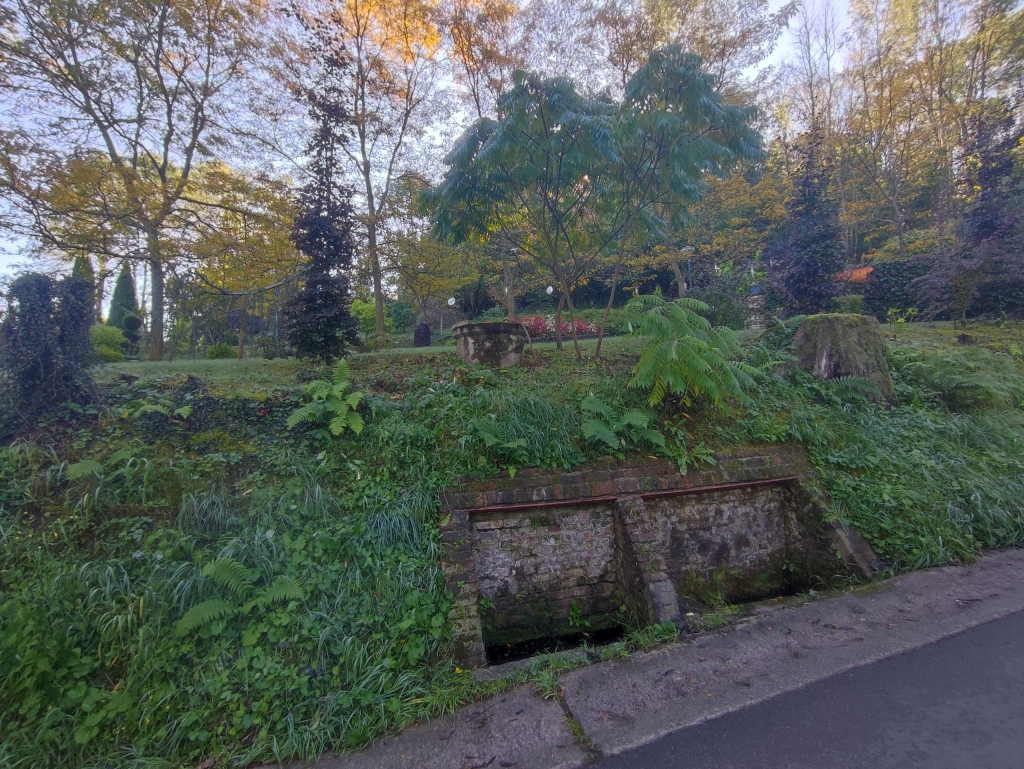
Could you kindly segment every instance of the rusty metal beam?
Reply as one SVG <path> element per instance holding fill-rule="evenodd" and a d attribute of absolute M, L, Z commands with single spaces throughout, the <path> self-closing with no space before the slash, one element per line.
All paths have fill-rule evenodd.
<path fill-rule="evenodd" d="M 785 476 L 781 477 L 742 482 L 634 493 L 626 493 L 619 495 L 525 502 L 465 509 L 471 516 L 503 512 L 518 512 L 541 509 L 613 503 L 621 497 L 637 496 L 644 500 L 663 498 L 686 495 L 700 494 L 771 485 L 780 485 L 799 480 L 799 476 Z"/>

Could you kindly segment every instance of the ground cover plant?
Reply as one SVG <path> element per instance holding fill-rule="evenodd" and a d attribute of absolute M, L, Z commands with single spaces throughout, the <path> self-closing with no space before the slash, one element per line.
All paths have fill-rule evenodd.
<path fill-rule="evenodd" d="M 787 347 L 795 322 L 762 335 L 740 334 L 752 381 L 744 399 L 669 396 L 648 411 L 649 388 L 628 388 L 644 346 L 630 337 L 605 340 L 601 364 L 539 343 L 518 367 L 500 371 L 467 365 L 446 350 L 350 355 L 347 376 L 292 360 L 115 364 L 97 371 L 102 403 L 95 409 L 63 408 L 0 450 L 0 759 L 10 766 L 195 766 L 210 758 L 225 766 L 298 758 L 356 746 L 416 719 L 448 711 L 481 692 L 446 658 L 448 598 L 438 566 L 438 493 L 458 476 L 510 473 L 527 466 L 569 467 L 610 452 L 658 453 L 688 464 L 738 446 L 795 441 L 807 446 L 829 514 L 858 526 L 894 571 L 970 558 L 982 549 L 1024 540 L 1024 368 L 1016 350 L 1024 338 L 1017 327 L 973 329 L 978 345 L 961 345 L 946 325 L 909 324 L 889 346 L 897 405 L 875 403 L 863 382 L 820 383 L 792 367 Z M 289 420 L 312 402 L 314 380 L 345 398 L 355 392 L 363 430 L 326 431 L 318 421 Z M 537 684 L 551 689 L 552 671 L 544 667 Z"/>

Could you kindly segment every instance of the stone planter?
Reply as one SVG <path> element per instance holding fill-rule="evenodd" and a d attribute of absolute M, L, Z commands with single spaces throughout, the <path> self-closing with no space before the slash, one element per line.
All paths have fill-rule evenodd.
<path fill-rule="evenodd" d="M 490 366 L 507 367 L 517 364 L 521 357 L 527 340 L 527 332 L 521 324 L 514 322 L 477 323 L 471 321 L 465 321 L 453 325 L 453 336 L 456 341 L 458 355 L 469 363 L 478 363 Z"/>

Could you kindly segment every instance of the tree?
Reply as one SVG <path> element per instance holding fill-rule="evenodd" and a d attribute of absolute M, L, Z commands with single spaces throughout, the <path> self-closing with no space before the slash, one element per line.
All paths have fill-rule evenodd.
<path fill-rule="evenodd" d="M 79 256 L 74 259 L 71 276 L 83 280 L 89 284 L 93 303 L 96 309 L 96 316 L 99 321 L 101 318 L 101 308 L 102 300 L 97 296 L 96 285 L 96 276 L 91 261 L 88 256 Z"/>
<path fill-rule="evenodd" d="M 799 166 L 802 173 L 794 183 L 792 199 L 787 207 L 788 221 L 785 228 L 785 240 L 772 254 L 775 285 L 779 287 L 792 312 L 806 314 L 819 313 L 831 309 L 841 290 L 836 277 L 843 268 L 842 238 L 838 216 L 838 206 L 830 190 L 831 170 L 830 163 L 819 156 L 818 137 L 812 134 L 806 137 L 800 152 Z"/>
<path fill-rule="evenodd" d="M 602 0 L 595 9 L 594 24 L 601 30 L 608 62 L 613 72 L 613 87 L 622 88 L 655 50 L 674 44 L 702 58 L 704 71 L 714 79 L 716 87 L 732 92 L 743 87 L 745 77 L 771 53 L 797 7 L 795 2 L 785 3 L 772 12 L 768 0 Z"/>
<path fill-rule="evenodd" d="M 301 272 L 302 286 L 286 307 L 286 334 L 298 355 L 329 361 L 345 354 L 348 344 L 355 344 L 357 324 L 350 311 L 351 287 L 347 272 L 352 266 L 354 251 L 352 232 L 353 212 L 348 200 L 349 190 L 340 183 L 340 155 L 350 127 L 350 118 L 345 106 L 346 95 L 342 84 L 350 63 L 330 49 L 321 46 L 318 81 L 299 95 L 308 110 L 315 131 L 307 146 L 307 153 L 310 158 L 310 180 L 302 189 L 292 232 L 295 247 L 309 259 Z"/>
<path fill-rule="evenodd" d="M 619 275 L 629 239 L 637 225 L 665 230 L 662 222 L 654 214 L 656 209 L 679 225 L 689 220 L 688 207 L 696 203 L 708 188 L 705 176 L 724 176 L 738 161 L 759 159 L 761 151 L 760 136 L 749 126 L 754 109 L 728 104 L 710 76 L 701 71 L 701 59 L 674 45 L 653 52 L 626 84 L 624 100 L 616 112 L 614 130 L 616 162 L 610 198 L 615 209 L 602 217 L 617 235 L 618 246 L 611 286 L 594 357 L 599 359 L 603 333 L 614 301 Z"/>
<path fill-rule="evenodd" d="M 19 167 L 24 164 L 45 172 L 82 153 L 101 153 L 118 188 L 116 209 L 83 208 L 81 212 L 96 222 L 116 221 L 138 235 L 109 257 L 144 261 L 151 274 L 150 357 L 160 361 L 164 352 L 164 272 L 175 256 L 166 249 L 165 229 L 181 208 L 190 204 L 186 191 L 196 160 L 230 143 L 233 94 L 259 46 L 257 29 L 267 11 L 264 3 L 235 0 L 128 0 L 116 6 L 79 0 L 39 3 L 28 0 L 0 0 L 0 15 L 9 22 L 8 33 L 0 37 L 0 60 L 4 60 L 5 81 L 0 85 L 8 96 L 5 118 L 31 139 L 21 143 L 21 151 L 7 155 L 12 172 L 4 189 L 8 200 L 26 210 L 37 207 L 39 183 Z"/>
<path fill-rule="evenodd" d="M 46 411 L 67 402 L 86 404 L 92 399 L 92 386 L 87 371 L 91 328 L 94 315 L 91 286 L 81 278 L 71 277 L 59 281 L 38 273 L 29 273 L 16 278 L 8 293 L 8 310 L 0 329 L 0 397 L 3 401 L 1 430 L 8 430 L 25 424 Z"/>
<path fill-rule="evenodd" d="M 107 318 L 108 325 L 125 330 L 125 319 L 129 316 L 138 316 L 139 308 L 134 279 L 127 263 L 123 263 L 114 287 Z"/>
<path fill-rule="evenodd" d="M 477 117 L 492 116 L 498 97 L 511 83 L 512 72 L 525 67 L 525 53 L 526 43 L 523 26 L 517 16 L 519 10 L 513 0 L 454 0 L 446 20 L 447 31 L 451 41 L 452 59 L 455 69 L 455 80 Z"/>
<path fill-rule="evenodd" d="M 358 182 L 353 212 L 361 227 L 374 295 L 378 343 L 383 344 L 385 338 L 384 297 L 383 230 L 391 211 L 397 180 L 412 173 L 408 166 L 415 142 L 426 138 L 425 124 L 443 114 L 438 57 L 442 41 L 435 0 L 326 0 L 324 5 L 300 16 L 319 47 L 337 59 L 348 58 L 351 62 L 341 83 L 352 129 L 339 145 L 339 160 L 345 159 L 349 176 Z"/>
<path fill-rule="evenodd" d="M 240 173 L 219 162 L 198 166 L 189 187 L 189 196 L 203 204 L 202 215 L 183 214 L 175 232 L 179 260 L 190 268 L 187 278 L 193 292 L 224 298 L 238 309 L 230 314 L 237 317 L 239 338 L 238 359 L 244 358 L 250 305 L 255 297 L 274 291 L 293 279 L 305 260 L 291 236 L 295 203 L 287 185 L 281 181 Z"/>
<path fill-rule="evenodd" d="M 574 318 L 571 288 L 588 266 L 579 249 L 584 221 L 595 214 L 595 194 L 615 160 L 610 124 L 612 109 L 609 103 L 581 96 L 571 81 L 518 71 L 513 77 L 515 86 L 499 99 L 498 120 L 481 118 L 459 139 L 444 160 L 449 169 L 441 183 L 425 198 L 433 216 L 436 236 L 456 242 L 485 237 L 499 229 L 504 239 L 551 271 Z M 574 321 L 572 327 L 576 357 L 581 358 Z"/>

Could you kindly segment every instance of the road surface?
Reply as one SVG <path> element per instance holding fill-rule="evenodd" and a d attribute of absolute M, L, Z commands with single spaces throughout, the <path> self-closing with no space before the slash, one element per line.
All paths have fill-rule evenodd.
<path fill-rule="evenodd" d="M 1024 769 L 1024 612 L 1019 612 L 925 647 L 829 678 L 748 708 L 669 735 L 646 746 L 595 763 L 596 769 L 884 769 Z"/>

